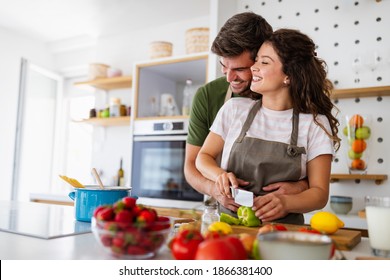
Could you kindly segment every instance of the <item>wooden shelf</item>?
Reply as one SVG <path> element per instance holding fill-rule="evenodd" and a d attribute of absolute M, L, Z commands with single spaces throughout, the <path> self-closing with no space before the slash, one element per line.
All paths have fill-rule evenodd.
<path fill-rule="evenodd" d="M 379 185 L 385 180 L 387 180 L 388 175 L 376 174 L 331 174 L 331 179 L 330 181 L 331 183 L 340 181 L 341 180 L 374 180 L 375 182 L 375 184 Z"/>
<path fill-rule="evenodd" d="M 190 117 L 187 115 L 177 115 L 173 116 L 162 116 L 144 117 L 139 117 L 134 119 L 138 121 L 141 120 L 164 120 L 177 119 L 181 120 L 183 119 L 187 119 Z"/>
<path fill-rule="evenodd" d="M 78 86 L 84 85 L 91 86 L 100 89 L 105 90 L 109 90 L 125 88 L 131 88 L 132 86 L 132 76 L 119 76 L 121 77 L 103 78 L 87 81 L 74 83 Z"/>
<path fill-rule="evenodd" d="M 341 89 L 337 89 L 333 91 L 332 95 L 332 99 L 353 98 L 364 97 L 371 97 L 386 96 L 390 96 L 390 86 L 383 86 L 379 87 L 373 87 L 359 88 Z"/>
<path fill-rule="evenodd" d="M 88 124 L 98 126 L 108 127 L 109 126 L 130 126 L 130 116 L 123 116 L 125 117 L 121 117 L 101 118 L 94 118 L 86 119 L 79 121 L 75 121 L 75 122 Z"/>

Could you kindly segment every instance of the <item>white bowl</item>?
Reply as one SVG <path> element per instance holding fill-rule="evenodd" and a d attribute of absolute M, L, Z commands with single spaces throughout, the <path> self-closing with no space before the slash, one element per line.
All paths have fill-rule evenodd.
<path fill-rule="evenodd" d="M 326 235 L 292 231 L 278 231 L 276 232 L 271 232 L 257 235 L 260 258 L 267 260 L 326 260 L 331 258 L 332 248 L 332 239 Z"/>

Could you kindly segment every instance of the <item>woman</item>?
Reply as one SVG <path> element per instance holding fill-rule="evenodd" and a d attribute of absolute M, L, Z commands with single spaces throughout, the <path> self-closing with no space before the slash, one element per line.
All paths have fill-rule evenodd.
<path fill-rule="evenodd" d="M 214 181 L 221 194 L 230 197 L 230 186 L 242 188 L 253 192 L 255 196 L 253 209 L 258 217 L 264 222 L 274 221 L 297 224 L 304 224 L 303 213 L 323 208 L 328 200 L 331 163 L 335 151 L 339 146 L 340 140 L 337 136 L 339 123 L 332 113 L 334 106 L 330 99 L 332 84 L 326 77 L 326 63 L 316 56 L 314 42 L 306 35 L 292 29 L 280 29 L 264 42 L 258 52 L 255 64 L 251 68 L 253 76 L 251 90 L 263 95 L 259 101 L 241 98 L 230 99 L 220 110 L 210 130 L 211 130 L 196 160 L 196 166 L 205 177 Z M 264 191 L 263 187 L 273 182 L 284 181 L 296 181 L 307 177 L 310 189 L 298 194 L 282 195 Z M 221 168 L 217 165 L 216 158 L 222 152 Z M 222 211 L 232 214 L 229 210 L 221 208 Z"/>

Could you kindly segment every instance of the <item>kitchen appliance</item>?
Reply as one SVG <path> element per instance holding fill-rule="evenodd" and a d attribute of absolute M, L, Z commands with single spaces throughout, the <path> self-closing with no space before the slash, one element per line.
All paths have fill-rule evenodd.
<path fill-rule="evenodd" d="M 191 209 L 201 206 L 204 198 L 204 196 L 192 188 L 186 181 L 184 175 L 184 166 L 185 148 L 188 126 L 188 119 L 184 118 L 140 120 L 134 121 L 134 130 L 132 156 L 131 181 L 132 194 L 139 197 L 138 203 L 154 206 L 165 207 L 173 207 Z"/>
<path fill-rule="evenodd" d="M 103 188 L 99 186 L 95 185 L 91 185 L 84 188 L 75 188 L 74 191 L 70 192 L 69 196 L 75 203 L 75 217 L 77 221 L 90 222 L 94 211 L 97 207 L 101 205 L 112 204 L 116 202 L 122 198 L 130 195 L 130 188 L 126 187 L 112 186 L 106 186 Z"/>

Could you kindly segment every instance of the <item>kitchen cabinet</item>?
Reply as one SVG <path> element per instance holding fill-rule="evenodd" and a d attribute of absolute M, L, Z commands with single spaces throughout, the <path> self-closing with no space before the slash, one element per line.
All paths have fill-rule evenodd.
<path fill-rule="evenodd" d="M 181 111 L 183 100 L 183 91 L 187 79 L 191 79 L 193 83 L 194 87 L 202 85 L 206 83 L 207 79 L 208 53 L 199 53 L 177 57 L 173 57 L 151 60 L 144 62 L 135 63 L 134 78 L 134 119 L 137 120 L 141 119 L 166 118 L 182 118 L 187 116 L 181 116 Z M 168 116 L 161 114 L 161 108 L 164 103 L 164 96 L 172 97 L 178 113 Z"/>
<path fill-rule="evenodd" d="M 108 94 L 108 91 L 121 89 L 128 88 L 132 88 L 132 76 L 122 76 L 118 77 L 106 78 L 101 78 L 93 80 L 78 82 L 75 83 L 76 86 L 90 86 L 100 90 L 105 90 Z M 130 116 L 123 116 L 121 117 L 99 118 L 92 118 L 86 119 L 79 121 L 75 122 L 90 124 L 90 125 L 106 127 L 111 126 L 130 126 Z"/>

